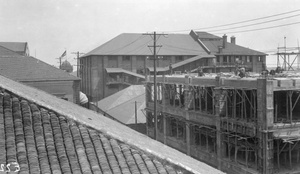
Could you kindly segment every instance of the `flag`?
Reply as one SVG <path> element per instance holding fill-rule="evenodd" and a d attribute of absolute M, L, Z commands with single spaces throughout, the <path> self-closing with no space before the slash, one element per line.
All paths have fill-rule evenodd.
<path fill-rule="evenodd" d="M 64 51 L 64 53 L 60 56 L 61 58 L 65 56 L 66 56 L 66 51 Z"/>

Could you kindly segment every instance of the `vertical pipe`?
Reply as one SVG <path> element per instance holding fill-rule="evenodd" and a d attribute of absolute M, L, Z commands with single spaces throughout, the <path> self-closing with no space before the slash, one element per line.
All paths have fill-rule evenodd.
<path fill-rule="evenodd" d="M 292 169 L 292 154 L 291 143 L 289 143 L 289 159 L 290 169 Z"/>
<path fill-rule="evenodd" d="M 137 126 L 137 101 L 135 101 L 135 123 Z"/>
<path fill-rule="evenodd" d="M 157 123 L 157 89 L 156 74 L 156 32 L 154 32 L 154 39 L 153 37 L 154 43 L 153 47 L 154 57 L 153 61 L 154 65 L 153 64 L 154 68 L 154 111 L 155 127 L 155 140 L 159 139 L 158 138 L 158 132 L 157 128 L 158 130 Z"/>
<path fill-rule="evenodd" d="M 292 99 L 293 91 L 290 91 L 289 94 L 289 99 L 290 103 L 289 101 L 290 105 L 290 122 L 292 123 L 293 116 L 292 111 L 293 113 L 293 109 L 292 106 L 293 108 L 292 103 Z"/>
<path fill-rule="evenodd" d="M 280 151 L 279 147 L 280 143 L 280 139 L 278 139 L 277 142 L 277 164 L 279 170 L 280 168 Z"/>

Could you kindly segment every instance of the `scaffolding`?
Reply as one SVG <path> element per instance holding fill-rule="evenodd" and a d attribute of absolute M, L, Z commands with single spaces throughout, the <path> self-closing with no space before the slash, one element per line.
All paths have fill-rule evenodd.
<path fill-rule="evenodd" d="M 234 78 L 224 78 L 184 77 L 181 78 L 167 77 L 158 78 L 157 88 L 158 118 L 159 140 L 165 144 L 175 148 L 195 158 L 205 162 L 229 173 L 259 173 L 268 174 L 275 173 L 300 172 L 300 123 L 300 79 L 282 78 L 276 80 L 276 76 L 271 79 L 261 77 L 261 78 L 238 79 Z M 146 97 L 148 114 L 147 121 L 149 121 L 148 128 L 150 132 L 154 129 L 154 122 L 152 104 L 154 98 L 153 85 L 150 80 L 146 86 Z M 151 132 L 147 135 L 151 137 Z"/>
<path fill-rule="evenodd" d="M 297 63 L 296 67 L 299 69 L 300 61 L 300 51 L 299 47 L 278 47 L 277 50 L 277 54 L 276 52 L 277 58 L 277 67 L 279 67 L 285 71 L 292 71 L 296 70 L 293 68 L 295 68 L 294 64 Z"/>

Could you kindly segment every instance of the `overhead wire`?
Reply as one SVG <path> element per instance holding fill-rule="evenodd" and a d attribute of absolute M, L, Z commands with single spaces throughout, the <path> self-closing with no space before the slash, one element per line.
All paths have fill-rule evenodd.
<path fill-rule="evenodd" d="M 165 31 L 163 32 L 169 33 L 173 33 L 184 32 L 192 30 L 204 30 L 217 28 L 229 26 L 234 25 L 250 22 L 260 20 L 274 17 L 288 14 L 300 11 L 300 9 L 295 10 L 286 12 L 273 15 L 257 18 L 247 20 L 236 22 L 226 24 L 218 25 L 207 27 L 206 27 L 191 29 L 176 30 L 170 31 Z"/>
<path fill-rule="evenodd" d="M 110 54 L 114 52 L 119 51 L 124 48 L 126 48 L 126 47 L 131 45 L 139 40 L 143 37 L 146 37 L 143 35 L 139 36 L 138 38 L 131 42 L 119 48 L 105 52 L 106 54 Z"/>
<path fill-rule="evenodd" d="M 281 18 L 277 19 L 275 19 L 267 21 L 257 23 L 251 24 L 240 26 L 228 28 L 215 30 L 210 30 L 207 32 L 214 32 L 228 30 L 234 29 L 243 28 L 251 26 L 259 25 L 268 23 L 277 21 L 286 19 L 298 16 L 300 16 L 300 14 L 296 14 L 298 15 L 294 15 Z"/>
<path fill-rule="evenodd" d="M 236 31 L 232 31 L 226 32 L 227 34 L 236 33 L 241 33 L 255 31 L 264 30 L 268 29 L 281 27 L 293 25 L 300 24 L 300 22 L 293 22 L 295 23 L 291 23 L 280 25 L 268 27 L 260 28 L 246 30 Z M 225 34 L 223 33 L 216 33 L 212 32 L 212 33 L 217 34 Z"/>

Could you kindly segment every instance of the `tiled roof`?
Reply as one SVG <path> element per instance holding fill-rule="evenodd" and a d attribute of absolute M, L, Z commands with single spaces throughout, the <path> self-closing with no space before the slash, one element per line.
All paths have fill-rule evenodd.
<path fill-rule="evenodd" d="M 111 40 L 100 46 L 91 51 L 83 56 L 84 57 L 92 55 L 153 55 L 152 51 L 150 50 L 148 46 L 153 44 L 153 40 L 150 36 L 141 34 L 127 33 L 119 35 Z M 162 45 L 159 51 L 159 55 L 197 55 L 201 54 L 204 55 L 208 55 L 197 42 L 191 37 L 187 34 L 170 34 L 166 36 L 158 36 L 157 45 Z"/>
<path fill-rule="evenodd" d="M 44 92 L 13 81 L 0 75 L 0 89 L 5 89 L 4 93 L 0 95 L 0 164 L 12 164 L 8 167 L 14 172 L 16 169 L 16 164 L 19 164 L 20 170 L 20 174 L 35 173 L 133 173 L 162 173 L 166 174 L 173 173 L 201 173 L 212 174 L 221 172 L 190 157 L 134 131 L 130 128 L 70 102 L 55 97 Z"/>
<path fill-rule="evenodd" d="M 200 39 L 204 44 L 211 52 L 212 54 L 225 55 L 266 55 L 265 53 L 261 52 L 251 49 L 227 42 L 226 45 L 225 49 L 223 48 L 221 53 L 217 52 L 219 51 L 219 46 L 223 46 L 223 41 L 222 37 L 219 37 L 209 33 L 205 32 L 196 32 L 198 35 Z"/>
<path fill-rule="evenodd" d="M 11 50 L 15 52 L 22 52 L 26 51 L 26 47 L 27 43 L 25 42 L 0 42 L 0 46 L 2 46 Z"/>
<path fill-rule="evenodd" d="M 40 60 L 33 57 L 23 56 L 20 55 L 2 47 L 0 47 L 0 74 L 4 76 L 8 77 L 14 80 L 21 81 L 34 81 L 57 80 L 80 80 L 80 79 L 71 75 L 66 72 L 48 64 Z"/>
<path fill-rule="evenodd" d="M 107 113 L 111 116 L 125 124 L 130 124 L 135 123 L 135 102 L 137 102 L 137 109 L 136 107 L 137 113 L 137 123 L 146 123 L 146 119 L 144 114 L 141 110 L 145 108 L 145 87 L 142 85 L 132 85 L 114 94 L 103 99 L 98 102 L 98 107 L 103 111 Z"/>

